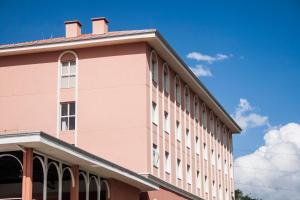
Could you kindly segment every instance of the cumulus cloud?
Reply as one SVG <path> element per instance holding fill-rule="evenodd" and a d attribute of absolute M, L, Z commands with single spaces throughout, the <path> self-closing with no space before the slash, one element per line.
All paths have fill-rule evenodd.
<path fill-rule="evenodd" d="M 283 126 L 267 131 L 264 137 L 265 144 L 256 150 L 255 152 L 248 155 L 237 158 L 234 162 L 235 178 L 236 187 L 240 189 L 244 192 L 251 195 L 264 200 L 280 200 L 284 199 L 286 200 L 299 199 L 300 193 L 300 124 L 294 123 L 290 123 Z"/>
<path fill-rule="evenodd" d="M 190 68 L 194 73 L 197 77 L 211 77 L 212 75 L 212 73 L 209 68 L 208 68 L 203 65 L 199 64 L 200 65 L 196 65 L 196 67 L 190 67 Z"/>
<path fill-rule="evenodd" d="M 199 52 L 192 52 L 187 55 L 187 58 L 193 59 L 197 61 L 203 61 L 208 63 L 211 64 L 216 61 L 219 61 L 228 59 L 231 55 L 221 54 L 220 53 L 215 55 L 215 56 L 206 55 Z"/>
<path fill-rule="evenodd" d="M 247 99 L 240 98 L 240 102 L 233 115 L 233 117 L 241 127 L 241 128 L 245 130 L 248 128 L 252 128 L 267 125 L 269 126 L 268 119 L 268 117 L 267 116 L 263 116 L 254 112 L 254 109 L 250 104 Z"/>

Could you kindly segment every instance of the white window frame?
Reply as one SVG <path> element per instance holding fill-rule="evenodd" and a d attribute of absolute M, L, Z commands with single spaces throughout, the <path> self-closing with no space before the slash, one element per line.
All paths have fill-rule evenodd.
<path fill-rule="evenodd" d="M 205 184 L 204 185 L 205 188 L 204 189 L 206 193 L 209 193 L 209 186 L 208 181 L 208 177 L 209 176 L 205 175 L 204 180 Z"/>
<path fill-rule="evenodd" d="M 159 153 L 158 146 L 155 144 L 153 144 L 153 150 L 152 154 L 153 158 L 153 166 L 158 168 L 159 166 Z"/>
<path fill-rule="evenodd" d="M 191 134 L 189 130 L 190 129 L 186 129 L 186 147 L 190 149 L 191 149 Z"/>
<path fill-rule="evenodd" d="M 222 168 L 221 156 L 222 155 L 218 154 L 218 169 L 221 170 Z"/>
<path fill-rule="evenodd" d="M 158 124 L 158 107 L 156 102 L 152 101 L 152 123 L 156 124 L 157 126 Z"/>
<path fill-rule="evenodd" d="M 195 120 L 198 124 L 199 118 L 199 104 L 197 100 L 195 100 L 194 107 L 194 111 L 195 109 L 194 114 Z"/>
<path fill-rule="evenodd" d="M 170 120 L 169 113 L 166 111 L 164 111 L 164 131 L 168 133 L 170 133 Z"/>
<path fill-rule="evenodd" d="M 181 103 L 181 87 L 180 80 L 178 76 L 176 76 L 175 79 L 175 99 L 176 103 L 180 105 Z"/>
<path fill-rule="evenodd" d="M 189 115 L 190 111 L 190 94 L 188 86 L 185 86 L 185 107 L 186 113 L 188 113 Z"/>
<path fill-rule="evenodd" d="M 213 185 L 212 189 L 213 187 L 213 191 L 212 194 L 213 192 L 213 197 L 216 197 L 216 192 L 217 194 L 216 187 L 216 183 L 214 179 L 212 182 L 212 187 Z"/>
<path fill-rule="evenodd" d="M 200 153 L 200 148 L 201 148 L 200 144 L 200 140 L 198 136 L 196 136 L 195 139 L 196 153 L 198 156 Z"/>
<path fill-rule="evenodd" d="M 223 193 L 221 184 L 219 184 L 219 200 L 223 200 Z"/>
<path fill-rule="evenodd" d="M 199 170 L 197 170 L 196 173 L 196 181 L 197 181 L 196 185 L 199 190 L 201 186 L 201 177 L 200 179 L 201 175 Z"/>
<path fill-rule="evenodd" d="M 169 174 L 171 173 L 171 161 L 169 152 L 165 151 L 165 172 Z"/>
<path fill-rule="evenodd" d="M 61 132 L 68 131 L 74 131 L 76 128 L 76 102 L 61 102 L 60 105 L 60 130 Z M 63 105 L 67 105 L 67 115 L 62 115 L 62 107 Z M 70 129 L 70 118 L 74 118 L 74 129 Z M 66 127 L 68 128 L 64 129 L 62 127 L 62 123 L 63 119 L 67 119 L 67 125 Z M 74 114 L 70 114 L 70 108 L 71 104 L 74 104 Z"/>
<path fill-rule="evenodd" d="M 176 121 L 176 137 L 177 141 L 181 141 L 182 140 L 181 127 L 181 123 L 178 121 Z"/>
<path fill-rule="evenodd" d="M 192 181 L 191 168 L 191 166 L 189 165 L 187 165 L 187 183 L 191 185 Z"/>
<path fill-rule="evenodd" d="M 75 88 L 76 86 L 76 81 L 77 67 L 76 60 L 69 60 L 65 61 L 60 61 L 60 88 L 64 89 L 67 88 Z M 65 62 L 67 65 L 67 73 L 63 73 L 63 68 Z M 71 67 L 71 63 L 74 63 L 73 67 L 74 65 L 75 72 L 71 72 Z M 65 86 L 62 85 L 63 81 L 63 79 L 67 79 L 67 85 Z M 74 79 L 74 84 L 72 87 L 71 84 L 71 79 Z"/>
<path fill-rule="evenodd" d="M 168 64 L 166 62 L 163 66 L 163 82 L 164 92 L 168 94 L 169 94 L 170 85 L 169 72 Z"/>
<path fill-rule="evenodd" d="M 227 167 L 228 163 L 226 159 L 224 161 L 224 173 L 227 174 L 228 174 L 228 165 Z"/>
<path fill-rule="evenodd" d="M 203 105 L 202 108 L 203 108 L 202 111 L 202 125 L 205 130 L 207 127 L 207 114 L 205 105 Z"/>
<path fill-rule="evenodd" d="M 204 150 L 203 148 L 204 155 L 204 159 L 207 160 L 208 160 L 208 148 L 206 143 L 204 141 L 203 146 Z"/>
<path fill-rule="evenodd" d="M 156 52 L 154 50 L 151 52 L 150 61 L 150 65 L 152 80 L 153 81 L 156 83 L 158 83 L 158 58 Z"/>
<path fill-rule="evenodd" d="M 181 181 L 182 177 L 182 163 L 180 159 L 177 159 L 176 164 L 176 175 L 177 179 L 180 179 Z"/>

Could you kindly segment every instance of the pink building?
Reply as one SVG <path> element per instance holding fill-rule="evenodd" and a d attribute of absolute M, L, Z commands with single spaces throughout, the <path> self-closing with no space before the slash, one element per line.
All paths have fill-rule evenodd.
<path fill-rule="evenodd" d="M 232 151 L 232 134 L 241 132 L 240 128 L 156 30 L 108 31 L 108 21 L 104 18 L 92 18 L 92 34 L 81 34 L 81 25 L 79 21 L 65 21 L 66 33 L 65 37 L 34 41 L 0 46 L 0 169 L 0 199 L 21 198 L 25 200 L 34 199 L 69 199 L 76 200 L 80 199 L 163 200 L 203 199 L 210 200 L 234 200 L 233 160 Z"/>

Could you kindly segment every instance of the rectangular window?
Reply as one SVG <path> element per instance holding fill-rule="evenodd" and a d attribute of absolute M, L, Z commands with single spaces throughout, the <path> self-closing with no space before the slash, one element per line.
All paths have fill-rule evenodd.
<path fill-rule="evenodd" d="M 167 113 L 165 110 L 164 115 L 164 132 L 165 130 L 168 134 L 170 131 L 170 123 L 168 111 Z"/>
<path fill-rule="evenodd" d="M 179 159 L 177 159 L 176 171 L 176 175 L 178 179 L 181 179 L 182 177 L 182 171 L 181 160 Z"/>
<path fill-rule="evenodd" d="M 223 194 L 221 184 L 219 184 L 219 200 L 223 200 Z"/>
<path fill-rule="evenodd" d="M 187 148 L 191 148 L 191 136 L 189 130 L 190 129 L 186 129 L 186 146 Z"/>
<path fill-rule="evenodd" d="M 165 172 L 170 173 L 171 171 L 171 161 L 170 157 L 169 152 L 165 152 Z"/>
<path fill-rule="evenodd" d="M 187 183 L 190 184 L 192 183 L 192 180 L 191 169 L 190 165 L 187 165 Z"/>
<path fill-rule="evenodd" d="M 207 147 L 205 142 L 203 145 L 204 150 L 203 148 L 204 154 L 204 159 L 207 160 L 208 158 L 208 152 Z"/>
<path fill-rule="evenodd" d="M 153 165 L 154 167 L 158 167 L 159 165 L 159 153 L 158 148 L 156 144 L 153 144 Z"/>
<path fill-rule="evenodd" d="M 205 182 L 205 186 L 204 184 L 205 188 L 205 192 L 208 193 L 209 191 L 208 178 L 209 177 L 205 176 L 204 180 Z"/>
<path fill-rule="evenodd" d="M 152 123 L 156 124 L 157 126 L 158 122 L 158 113 L 157 104 L 154 102 L 152 102 Z"/>
<path fill-rule="evenodd" d="M 221 163 L 222 165 L 221 161 L 221 157 L 219 153 L 218 155 L 218 169 L 221 170 Z"/>
<path fill-rule="evenodd" d="M 196 135 L 196 140 L 195 138 L 196 142 L 195 146 L 196 144 L 196 152 L 199 156 L 200 152 L 200 144 L 199 139 Z"/>
<path fill-rule="evenodd" d="M 198 188 L 200 188 L 201 184 L 200 183 L 201 179 L 200 178 L 200 173 L 197 169 L 196 175 L 197 187 Z"/>
<path fill-rule="evenodd" d="M 179 121 L 176 121 L 176 137 L 178 141 L 181 141 L 182 136 L 181 135 L 181 126 Z"/>
<path fill-rule="evenodd" d="M 63 131 L 71 130 L 75 130 L 76 111 L 75 108 L 75 102 L 67 102 L 65 103 L 61 103 L 60 106 L 60 130 Z"/>
<path fill-rule="evenodd" d="M 226 175 L 228 172 L 227 161 L 225 158 L 224 165 L 224 171 Z"/>
<path fill-rule="evenodd" d="M 216 197 L 216 184 L 214 180 L 213 179 L 212 185 L 213 183 L 213 197 Z"/>
<path fill-rule="evenodd" d="M 212 156 L 211 154 L 212 165 L 215 165 L 215 154 L 214 149 L 211 150 Z"/>
<path fill-rule="evenodd" d="M 71 61 L 67 61 L 61 62 L 61 88 L 70 88 L 75 87 L 76 80 L 76 61 L 72 60 Z"/>

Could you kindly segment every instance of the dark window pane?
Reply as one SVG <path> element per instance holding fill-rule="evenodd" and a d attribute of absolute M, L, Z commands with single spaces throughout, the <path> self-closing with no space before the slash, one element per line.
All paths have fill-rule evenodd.
<path fill-rule="evenodd" d="M 70 117 L 69 120 L 69 130 L 74 130 L 75 128 L 75 117 Z"/>
<path fill-rule="evenodd" d="M 68 114 L 68 104 L 64 104 L 66 103 L 62 104 L 61 105 L 61 116 L 67 116 Z"/>
<path fill-rule="evenodd" d="M 69 104 L 70 106 L 70 113 L 68 114 L 72 115 L 75 115 L 75 103 L 71 103 Z"/>

